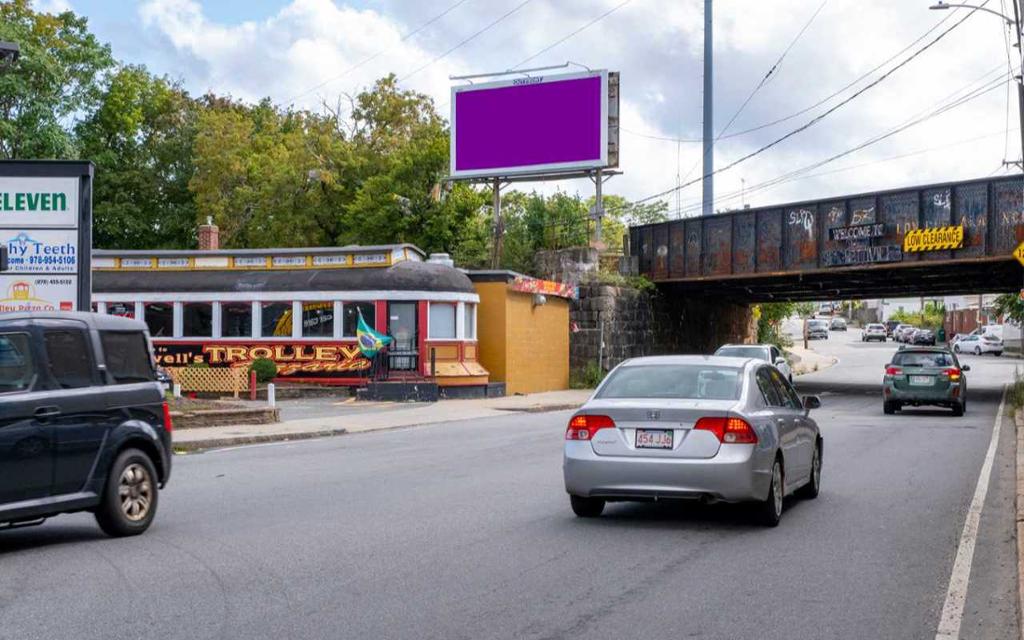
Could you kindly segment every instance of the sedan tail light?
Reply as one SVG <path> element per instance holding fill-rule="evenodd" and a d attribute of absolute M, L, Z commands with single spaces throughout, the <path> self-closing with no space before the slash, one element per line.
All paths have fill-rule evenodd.
<path fill-rule="evenodd" d="M 959 381 L 961 378 L 961 370 L 958 368 L 950 368 L 943 371 L 950 381 Z"/>
<path fill-rule="evenodd" d="M 169 433 L 173 431 L 172 420 L 168 403 L 164 402 L 162 405 L 163 419 L 163 423 L 165 431 Z"/>
<path fill-rule="evenodd" d="M 757 436 L 750 424 L 741 418 L 733 417 L 706 417 L 698 420 L 694 426 L 694 430 L 706 430 L 712 432 L 721 443 L 738 444 L 756 444 L 758 440 Z"/>
<path fill-rule="evenodd" d="M 608 428 L 616 428 L 614 421 L 609 416 L 601 415 L 577 415 L 570 420 L 565 437 L 566 440 L 574 440 L 587 441 L 591 440 L 597 431 Z"/>

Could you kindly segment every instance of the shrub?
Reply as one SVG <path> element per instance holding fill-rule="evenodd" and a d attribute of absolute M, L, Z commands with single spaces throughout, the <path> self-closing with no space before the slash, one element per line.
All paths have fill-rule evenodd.
<path fill-rule="evenodd" d="M 594 388 L 600 384 L 606 374 L 596 361 L 591 361 L 580 371 L 573 372 L 572 379 L 569 386 L 578 389 L 590 389 Z"/>
<path fill-rule="evenodd" d="M 273 360 L 266 358 L 256 358 L 250 366 L 250 370 L 256 372 L 257 383 L 266 383 L 271 381 L 277 376 L 277 365 Z"/>

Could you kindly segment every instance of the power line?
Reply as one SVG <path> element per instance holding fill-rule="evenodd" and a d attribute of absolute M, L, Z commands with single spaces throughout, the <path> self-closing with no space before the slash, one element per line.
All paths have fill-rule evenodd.
<path fill-rule="evenodd" d="M 527 4 L 534 0 L 523 0 L 523 1 L 485 26 L 428 62 L 400 78 L 398 82 L 403 82 L 430 66 L 443 59 L 453 52 L 481 35 L 517 12 Z"/>
<path fill-rule="evenodd" d="M 921 123 L 983 96 L 1002 87 L 1003 83 L 1012 80 L 1012 74 L 1003 74 L 998 78 L 970 91 L 966 94 L 923 115 L 913 117 L 893 129 L 873 137 L 862 143 L 842 152 L 782 175 L 741 191 L 735 191 L 722 197 L 722 201 L 735 200 L 743 193 L 748 194 L 776 186 L 783 183 L 806 177 L 808 172 L 882 141 Z M 678 214 L 700 210 L 700 204 L 693 203 L 676 212 Z M 962 89 L 953 93 L 960 93 Z"/>
<path fill-rule="evenodd" d="M 391 47 L 382 49 L 349 67 L 339 74 L 328 79 L 298 94 L 287 101 L 289 104 L 300 98 L 344 77 L 393 49 L 395 47 Z M 404 42 L 422 31 L 429 26 L 441 19 L 460 6 L 470 0 L 458 0 L 443 11 L 424 22 L 414 29 L 400 38 L 399 43 Z"/>
<path fill-rule="evenodd" d="M 624 0 L 623 2 L 591 20 L 567 35 L 536 53 L 526 58 L 509 69 L 515 69 L 521 66 L 547 52 L 582 32 L 617 11 L 631 2 L 633 0 Z"/>
<path fill-rule="evenodd" d="M 840 102 L 799 127 L 767 144 L 712 172 L 712 175 L 726 171 L 754 157 L 763 153 L 790 138 L 808 129 L 877 85 L 932 47 L 974 14 L 977 9 L 972 9 L 968 14 L 904 60 L 868 84 Z M 659 198 L 696 183 L 705 177 L 701 177 L 636 201 L 638 203 Z M 985 0 L 980 7 L 984 7 L 990 0 Z"/>

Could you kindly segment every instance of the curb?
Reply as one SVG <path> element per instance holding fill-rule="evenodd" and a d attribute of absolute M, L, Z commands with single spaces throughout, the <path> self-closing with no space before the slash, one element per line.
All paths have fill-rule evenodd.
<path fill-rule="evenodd" d="M 1019 624 L 1021 631 L 1021 638 L 1024 639 L 1024 410 L 1016 410 L 1014 418 L 1016 429 L 1016 498 L 1015 502 L 1016 510 L 1015 516 L 1018 560 L 1018 604 Z"/>
<path fill-rule="evenodd" d="M 494 407 L 495 410 L 504 411 L 511 413 L 543 413 L 578 409 L 583 403 L 567 403 L 555 405 L 541 405 L 525 407 Z"/>
<path fill-rule="evenodd" d="M 172 443 L 173 453 L 193 453 L 236 446 L 277 442 L 305 440 L 343 435 L 348 433 L 347 429 L 341 428 L 307 432 L 270 434 L 219 438 Z"/>

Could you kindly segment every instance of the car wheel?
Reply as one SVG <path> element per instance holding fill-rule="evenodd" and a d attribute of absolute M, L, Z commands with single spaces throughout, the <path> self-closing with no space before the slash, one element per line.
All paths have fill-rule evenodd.
<path fill-rule="evenodd" d="M 1002 352 L 996 351 L 998 352 L 994 352 L 994 356 L 999 357 L 1002 355 Z"/>
<path fill-rule="evenodd" d="M 813 499 L 818 496 L 820 489 L 822 459 L 821 458 L 821 441 L 817 440 L 812 459 L 811 472 L 807 483 L 795 493 L 800 497 L 806 499 Z"/>
<path fill-rule="evenodd" d="M 974 352 L 974 354 L 980 356 L 982 352 L 981 351 L 980 347 L 975 347 Z"/>
<path fill-rule="evenodd" d="M 960 353 L 960 349 L 959 345 L 954 345 L 954 347 L 953 348 L 955 353 Z"/>
<path fill-rule="evenodd" d="M 755 503 L 755 511 L 756 519 L 763 525 L 769 527 L 777 526 L 781 518 L 783 507 L 783 495 L 784 489 L 782 464 L 777 457 L 772 464 L 771 480 L 767 497 L 764 501 Z"/>
<path fill-rule="evenodd" d="M 153 464 L 148 455 L 137 449 L 126 449 L 120 453 L 110 468 L 100 504 L 94 514 L 100 528 L 109 535 L 115 537 L 137 535 L 146 531 L 152 522 L 158 506 L 158 485 L 156 472 Z"/>
<path fill-rule="evenodd" d="M 955 402 L 952 407 L 953 415 L 957 417 L 963 416 L 965 412 L 965 407 L 964 403 L 960 402 Z"/>
<path fill-rule="evenodd" d="M 889 415 L 895 414 L 898 409 L 898 404 L 894 401 L 883 401 L 883 410 L 884 414 Z"/>
<path fill-rule="evenodd" d="M 605 506 L 605 500 L 597 498 L 590 498 L 573 495 L 570 495 L 570 501 L 572 509 L 576 516 L 583 518 L 593 518 L 601 515 Z"/>

